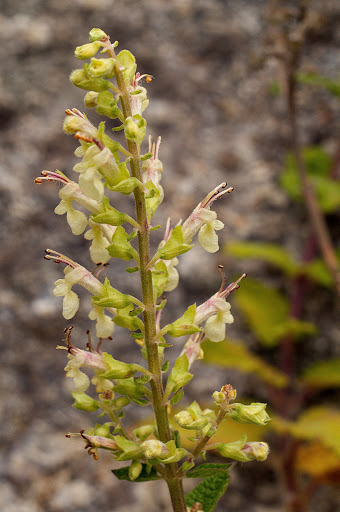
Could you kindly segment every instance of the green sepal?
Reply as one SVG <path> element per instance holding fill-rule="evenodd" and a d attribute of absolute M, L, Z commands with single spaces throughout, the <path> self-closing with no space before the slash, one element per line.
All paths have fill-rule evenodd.
<path fill-rule="evenodd" d="M 119 410 L 126 406 L 130 404 L 130 400 L 129 397 L 125 396 L 122 396 L 112 400 L 112 406 L 114 409 L 115 410 Z"/>
<path fill-rule="evenodd" d="M 134 259 L 138 261 L 139 257 L 138 253 L 130 244 L 127 239 L 128 235 L 124 228 L 120 224 L 116 229 L 112 237 L 112 243 L 106 248 L 111 256 L 117 258 L 123 259 L 124 261 L 128 261 Z"/>
<path fill-rule="evenodd" d="M 117 99 L 115 99 L 111 92 L 107 91 L 103 92 L 99 93 L 96 99 L 96 111 L 99 115 L 103 115 L 110 118 L 110 119 L 114 119 L 118 118 L 123 121 L 123 115 L 121 109 L 117 105 Z"/>
<path fill-rule="evenodd" d="M 146 396 L 146 391 L 148 391 L 144 384 L 137 383 L 135 379 L 132 376 L 131 378 L 125 379 L 121 382 L 117 381 L 119 382 L 114 386 L 114 392 L 119 394 L 128 396 L 133 402 L 137 399 L 141 399 Z"/>
<path fill-rule="evenodd" d="M 107 90 L 110 86 L 110 82 L 104 79 L 100 78 L 94 78 L 88 77 L 86 72 L 82 69 L 76 69 L 71 73 L 70 77 L 70 81 L 77 87 L 86 90 L 97 92 L 101 92 Z"/>
<path fill-rule="evenodd" d="M 109 199 L 106 197 L 103 198 L 102 206 L 103 212 L 96 214 L 91 214 L 91 218 L 94 222 L 107 224 L 115 226 L 119 226 L 123 224 L 129 220 L 129 216 L 127 214 L 120 212 L 114 208 L 109 204 Z"/>
<path fill-rule="evenodd" d="M 161 226 L 163 225 L 155 225 L 157 226 L 152 226 L 150 229 L 150 231 L 155 231 L 163 227 Z"/>
<path fill-rule="evenodd" d="M 94 57 L 92 57 L 88 69 L 88 74 L 93 78 L 112 78 L 114 74 L 114 59 L 112 58 L 97 59 Z"/>
<path fill-rule="evenodd" d="M 142 333 L 132 332 L 131 331 L 130 336 L 133 338 L 137 340 L 143 340 L 144 338 L 144 334 Z"/>
<path fill-rule="evenodd" d="M 76 47 L 75 51 L 74 53 L 76 58 L 83 60 L 88 59 L 94 56 L 98 51 L 101 47 L 102 45 L 101 43 L 96 41 L 92 41 L 92 42 Z"/>
<path fill-rule="evenodd" d="M 129 304 L 127 307 L 117 310 L 117 315 L 114 316 L 113 320 L 115 324 L 121 327 L 129 329 L 131 331 L 144 330 L 144 325 L 141 319 L 136 316 L 131 316 L 130 314 L 133 310 L 132 304 Z"/>
<path fill-rule="evenodd" d="M 156 305 L 156 311 L 158 311 L 164 309 L 165 305 L 166 305 L 167 301 L 166 299 L 163 299 L 160 304 Z"/>
<path fill-rule="evenodd" d="M 135 188 L 139 185 L 141 185 L 141 183 L 137 178 L 133 177 L 130 177 L 125 180 L 120 181 L 117 186 L 112 186 L 111 185 L 110 190 L 117 192 L 118 192 L 124 195 L 128 195 L 132 193 Z"/>
<path fill-rule="evenodd" d="M 113 307 L 119 309 L 125 308 L 131 304 L 131 301 L 128 295 L 126 295 L 115 289 L 111 286 L 107 277 L 105 279 L 103 286 L 102 294 L 100 296 L 92 297 L 92 302 L 96 305 L 102 307 Z"/>
<path fill-rule="evenodd" d="M 158 343 L 157 341 L 157 346 L 159 347 L 168 348 L 173 346 L 174 345 L 170 343 L 166 343 L 165 341 L 159 341 Z"/>
<path fill-rule="evenodd" d="M 170 397 L 171 392 L 175 392 L 186 385 L 192 379 L 193 375 L 188 372 L 189 366 L 189 362 L 188 358 L 186 354 L 182 354 L 176 361 L 169 375 L 165 391 L 165 396 Z"/>
<path fill-rule="evenodd" d="M 122 436 L 114 436 L 114 441 L 118 444 L 119 448 L 123 453 L 119 455 L 116 459 L 117 461 L 132 460 L 140 459 L 143 455 L 143 451 L 139 445 L 133 441 L 128 440 Z"/>
<path fill-rule="evenodd" d="M 122 131 L 124 128 L 124 124 L 119 125 L 121 126 L 113 127 L 112 130 L 114 132 Z"/>
<path fill-rule="evenodd" d="M 163 261 L 159 261 L 154 265 L 154 269 L 152 272 L 152 281 L 154 296 L 154 301 L 156 302 L 158 297 L 162 295 L 169 281 L 169 277 L 168 272 L 166 265 Z"/>
<path fill-rule="evenodd" d="M 72 405 L 75 408 L 79 410 L 91 412 L 96 411 L 99 407 L 99 406 L 98 402 L 88 395 L 86 393 L 82 392 L 72 391 L 72 395 L 75 401 Z"/>
<path fill-rule="evenodd" d="M 116 186 L 120 184 L 121 182 L 126 180 L 130 178 L 130 175 L 127 166 L 126 162 L 122 162 L 118 163 L 118 172 L 115 173 L 113 177 L 110 177 L 110 181 L 106 181 L 105 185 L 109 190 L 113 190 L 114 191 Z"/>
<path fill-rule="evenodd" d="M 121 361 L 116 360 L 109 354 L 103 352 L 102 354 L 103 358 L 109 369 L 103 372 L 98 372 L 98 375 L 106 379 L 125 379 L 130 377 L 134 375 L 139 370 L 138 365 L 133 364 L 129 364 Z"/>
<path fill-rule="evenodd" d="M 209 476 L 204 480 L 190 492 L 185 496 L 186 505 L 190 508 L 197 502 L 201 504 L 202 509 L 205 512 L 213 512 L 219 499 L 222 497 L 226 490 L 230 479 L 228 470 L 223 471 L 216 471 L 216 474 Z"/>
<path fill-rule="evenodd" d="M 117 154 L 117 152 L 122 148 L 121 144 L 113 140 L 106 134 L 105 133 L 105 121 L 101 121 L 98 126 L 99 138 L 104 145 L 108 147 L 108 149 L 112 152 L 117 164 L 119 162 L 119 158 Z M 115 174 L 115 180 L 113 184 L 117 183 L 116 179 L 118 179 Z"/>
<path fill-rule="evenodd" d="M 130 273 L 134 273 L 139 271 L 139 267 L 137 266 L 133 267 L 128 267 L 124 270 L 126 270 L 126 272 Z"/>
<path fill-rule="evenodd" d="M 169 368 L 169 364 L 170 364 L 168 360 L 166 360 L 164 364 L 162 366 L 161 371 L 164 373 L 168 372 Z"/>
<path fill-rule="evenodd" d="M 170 400 L 170 404 L 173 405 L 175 405 L 181 401 L 184 396 L 184 392 L 182 388 L 180 388 L 172 397 Z"/>
<path fill-rule="evenodd" d="M 145 119 L 138 115 L 130 116 L 125 119 L 124 124 L 124 128 L 125 136 L 128 141 L 136 142 L 138 145 L 142 142 L 145 136 L 147 123 Z"/>
<path fill-rule="evenodd" d="M 196 310 L 196 304 L 193 304 L 186 310 L 182 317 L 181 317 L 171 324 L 169 324 L 161 330 L 172 337 L 178 337 L 193 334 L 201 330 L 200 328 L 193 324 L 195 318 Z"/>
<path fill-rule="evenodd" d="M 123 49 L 117 56 L 117 59 L 121 67 L 123 68 L 122 71 L 124 78 L 125 82 L 129 84 L 132 80 L 136 72 L 137 67 L 136 65 L 135 58 L 131 52 L 127 50 Z"/>
<path fill-rule="evenodd" d="M 150 222 L 152 218 L 155 214 L 156 210 L 163 200 L 164 194 L 161 187 L 157 188 L 157 186 L 150 180 L 144 185 L 145 189 L 145 198 L 147 214 L 148 221 Z"/>
<path fill-rule="evenodd" d="M 153 156 L 152 153 L 147 153 L 143 155 L 142 155 L 140 159 L 141 161 L 145 161 L 149 159 Z"/>
<path fill-rule="evenodd" d="M 176 226 L 173 230 L 168 241 L 165 244 L 158 252 L 158 257 L 162 259 L 169 260 L 174 258 L 181 254 L 182 254 L 190 250 L 194 245 L 185 244 L 183 241 L 183 234 L 181 226 Z"/>
<path fill-rule="evenodd" d="M 160 474 L 159 476 L 157 472 L 152 466 L 151 471 L 148 472 L 146 469 L 150 466 L 147 464 L 142 464 L 142 470 L 138 478 L 131 480 L 131 479 L 129 475 L 129 466 L 117 469 L 112 470 L 113 474 L 120 480 L 126 480 L 136 482 L 144 482 L 153 480 L 157 480 L 161 479 Z"/>

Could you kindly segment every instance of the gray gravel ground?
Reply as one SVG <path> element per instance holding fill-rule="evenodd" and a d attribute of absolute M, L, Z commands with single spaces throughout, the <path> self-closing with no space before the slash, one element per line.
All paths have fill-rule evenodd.
<path fill-rule="evenodd" d="M 161 157 L 165 169 L 163 183 L 167 198 L 157 218 L 162 224 L 170 214 L 175 221 L 186 216 L 212 187 L 225 180 L 236 190 L 217 205 L 219 217 L 226 225 L 222 239 L 257 240 L 278 243 L 299 254 L 307 234 L 305 213 L 291 204 L 278 186 L 278 174 L 289 141 L 283 98 L 268 93 L 276 75 L 276 64 L 272 58 L 263 63 L 266 2 L 261 0 L 143 0 L 0 0 L 0 56 L 2 67 L 0 82 L 1 155 L 0 159 L 1 265 L 0 307 L 2 366 L 0 376 L 0 501 L 3 512 L 143 512 L 170 511 L 166 491 L 153 483 L 134 485 L 118 481 L 111 475 L 112 459 L 105 452 L 97 463 L 88 457 L 80 440 L 66 440 L 64 433 L 88 427 L 93 418 L 71 408 L 70 385 L 64 377 L 65 356 L 54 348 L 61 343 L 66 322 L 61 316 L 60 301 L 52 295 L 53 282 L 60 277 L 60 268 L 42 260 L 45 247 L 55 248 L 86 264 L 87 240 L 72 236 L 64 219 L 52 214 L 58 201 L 56 185 L 38 187 L 32 182 L 42 169 L 57 169 L 73 173 L 75 141 L 61 132 L 65 108 L 82 107 L 83 92 L 73 87 L 67 77 L 78 64 L 72 54 L 75 46 L 86 43 L 91 27 L 100 27 L 136 55 L 140 71 L 152 74 L 156 79 L 148 86 L 150 102 L 146 115 L 150 134 L 162 136 Z M 263 264 L 230 261 L 221 253 L 210 257 L 199 248 L 183 257 L 180 268 L 182 284 L 169 301 L 169 318 L 174 318 L 197 297 L 198 303 L 216 292 L 219 278 L 215 266 L 223 262 L 228 276 L 245 271 L 279 287 L 285 286 L 280 275 L 265 273 Z M 219 506 L 218 512 L 283 512 L 282 495 L 270 465 L 253 465 L 234 470 L 231 488 Z M 335 150 L 339 105 L 321 90 L 305 90 L 299 101 L 305 143 L 320 143 L 331 152 Z M 339 71 L 340 13 L 338 0 L 313 1 L 326 21 L 317 37 L 311 40 L 303 64 L 335 77 Z M 322 290 L 306 306 L 307 317 L 318 320 L 320 336 L 307 350 L 315 357 L 332 354 L 340 333 L 330 293 Z M 190 386 L 189 395 L 205 397 L 230 379 L 241 395 L 251 393 L 253 381 L 233 373 L 200 366 L 195 384 Z M 115 356 L 129 360 L 138 357 L 134 345 L 118 330 L 113 343 Z M 335 511 L 334 491 L 326 489 L 317 494 L 312 510 Z M 76 318 L 75 340 L 81 342 L 88 324 L 85 300 Z M 237 315 L 230 334 L 254 343 L 242 319 Z M 126 286 L 124 273 L 118 272 L 115 282 L 118 288 Z M 265 392 L 256 399 L 266 401 Z M 137 420 L 132 410 L 131 421 Z M 124 208 L 122 199 L 117 208 Z"/>

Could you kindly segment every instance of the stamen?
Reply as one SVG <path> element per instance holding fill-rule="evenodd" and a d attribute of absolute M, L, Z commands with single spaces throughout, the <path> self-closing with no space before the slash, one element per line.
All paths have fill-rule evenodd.
<path fill-rule="evenodd" d="M 89 351 L 90 352 L 94 352 L 94 351 L 91 341 L 91 334 L 89 330 L 86 331 L 88 338 L 88 340 L 86 346 Z"/>
<path fill-rule="evenodd" d="M 200 208 L 208 208 L 215 201 L 221 197 L 226 193 L 230 193 L 235 189 L 232 187 L 226 188 L 228 183 L 224 182 L 218 186 L 213 189 L 203 200 L 200 204 Z"/>
<path fill-rule="evenodd" d="M 224 289 L 226 283 L 226 279 L 225 274 L 223 270 L 223 265 L 218 265 L 218 269 L 220 272 L 222 277 L 222 281 L 221 286 L 218 292 L 219 293 L 221 293 Z"/>
<path fill-rule="evenodd" d="M 169 238 L 170 234 L 171 220 L 170 216 L 167 221 L 164 237 L 164 241 L 167 242 Z"/>
<path fill-rule="evenodd" d="M 43 181 L 58 182 L 62 183 L 64 185 L 68 184 L 70 181 L 65 175 L 59 172 L 59 171 L 55 172 L 44 170 L 41 173 L 42 177 L 38 177 L 34 180 L 36 184 L 41 184 Z"/>
<path fill-rule="evenodd" d="M 219 295 L 222 297 L 226 297 L 235 290 L 239 288 L 240 286 L 239 284 L 241 280 L 248 276 L 246 275 L 248 274 L 244 273 L 240 276 L 240 278 L 235 281 L 236 282 L 230 284 L 221 294 L 219 291 Z"/>
<path fill-rule="evenodd" d="M 68 266 L 72 268 L 77 268 L 78 264 L 74 262 L 74 261 L 58 252 L 50 249 L 46 249 L 45 251 L 46 255 L 43 257 L 48 260 L 53 260 L 57 263 L 63 263 Z"/>
<path fill-rule="evenodd" d="M 85 115 L 80 112 L 77 108 L 73 108 L 71 109 L 67 109 L 65 110 L 65 114 L 69 116 L 73 115 L 81 118 L 86 120 L 87 119 Z"/>

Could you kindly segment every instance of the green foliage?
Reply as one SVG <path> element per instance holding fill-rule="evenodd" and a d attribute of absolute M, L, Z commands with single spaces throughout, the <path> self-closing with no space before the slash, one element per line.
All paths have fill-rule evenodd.
<path fill-rule="evenodd" d="M 323 388 L 336 387 L 340 387 L 340 358 L 335 358 L 335 359 L 319 362 L 316 363 L 306 369 L 302 374 L 301 379 L 304 384 L 310 387 L 322 389 Z"/>
<path fill-rule="evenodd" d="M 131 304 L 131 301 L 128 295 L 126 295 L 111 286 L 108 278 L 106 278 L 103 287 L 101 295 L 93 297 L 92 300 L 95 305 L 102 307 L 111 307 L 119 309 L 125 308 Z"/>
<path fill-rule="evenodd" d="M 248 278 L 244 283 L 238 292 L 235 299 L 236 303 L 243 313 L 252 329 L 257 336 L 261 344 L 268 347 L 273 347 L 280 343 L 283 337 L 290 334 L 296 337 L 314 335 L 316 330 L 313 324 L 295 319 L 289 317 L 289 306 L 288 299 L 283 296 L 280 292 L 261 283 L 253 279 Z"/>
<path fill-rule="evenodd" d="M 166 260 L 170 260 L 190 250 L 194 245 L 185 244 L 183 241 L 183 235 L 181 226 L 176 226 L 173 230 L 168 241 L 165 244 L 158 252 L 159 258 Z"/>
<path fill-rule="evenodd" d="M 203 362 L 217 365 L 224 368 L 236 368 L 245 373 L 252 373 L 269 385 L 279 388 L 284 388 L 288 383 L 288 378 L 284 373 L 267 363 L 261 358 L 255 355 L 240 341 L 228 339 L 218 343 L 213 343 L 208 340 L 203 342 L 202 347 L 204 354 Z"/>
<path fill-rule="evenodd" d="M 164 332 L 165 332 L 172 337 L 178 337 L 190 334 L 193 334 L 201 330 L 194 323 L 196 311 L 196 304 L 192 304 L 194 305 L 189 306 L 185 312 L 182 317 L 181 317 L 171 324 L 164 327 Z"/>
<path fill-rule="evenodd" d="M 192 379 L 193 375 L 188 372 L 189 366 L 189 362 L 187 356 L 183 353 L 176 361 L 174 365 L 168 378 L 167 385 L 165 391 L 165 396 L 169 396 L 172 392 L 176 392 L 182 387 L 186 385 Z"/>
<path fill-rule="evenodd" d="M 205 478 L 213 476 L 219 472 L 228 472 L 232 464 L 218 463 L 203 463 L 191 470 L 186 473 L 186 478 Z"/>
<path fill-rule="evenodd" d="M 229 483 L 230 478 L 227 465 L 226 464 L 224 469 L 216 470 L 216 473 L 206 478 L 196 487 L 186 495 L 186 503 L 188 507 L 193 506 L 196 502 L 200 503 L 204 512 L 212 512 L 214 509 L 218 501 L 224 494 Z"/>
<path fill-rule="evenodd" d="M 340 183 L 329 178 L 329 172 L 331 164 L 331 159 L 329 155 L 319 147 L 306 147 L 303 152 L 303 157 L 310 180 L 315 189 L 320 207 L 326 213 L 333 213 L 340 205 Z M 302 188 L 295 158 L 291 153 L 287 157 L 284 169 L 280 181 L 283 188 L 293 200 L 301 203 L 303 199 L 302 192 Z"/>
<path fill-rule="evenodd" d="M 327 90 L 340 99 L 340 78 L 336 80 L 330 78 L 317 73 L 297 73 L 297 80 L 301 83 L 307 85 L 313 85 L 321 87 Z"/>

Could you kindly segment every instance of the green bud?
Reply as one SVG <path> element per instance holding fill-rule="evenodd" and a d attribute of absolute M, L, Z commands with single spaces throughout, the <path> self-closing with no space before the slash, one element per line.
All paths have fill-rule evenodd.
<path fill-rule="evenodd" d="M 212 396 L 212 397 L 218 405 L 224 402 L 225 398 L 224 394 L 221 392 L 215 391 Z"/>
<path fill-rule="evenodd" d="M 98 41 L 102 38 L 104 37 L 108 37 L 106 33 L 102 30 L 98 28 L 93 28 L 89 33 L 89 41 L 91 42 Z"/>
<path fill-rule="evenodd" d="M 245 444 L 243 448 L 243 452 L 246 453 L 249 458 L 252 459 L 259 461 L 263 461 L 267 459 L 269 452 L 269 447 L 267 443 L 261 442 L 250 442 Z"/>
<path fill-rule="evenodd" d="M 267 424 L 271 420 L 265 409 L 267 404 L 261 403 L 253 403 L 250 405 L 234 404 L 230 407 L 229 412 L 230 417 L 235 421 L 241 423 L 246 423 L 255 424 L 263 426 Z"/>
<path fill-rule="evenodd" d="M 124 130 L 126 139 L 130 141 L 137 141 L 139 136 L 139 129 L 137 121 L 131 116 L 127 118 L 126 119 L 124 125 Z"/>
<path fill-rule="evenodd" d="M 135 188 L 140 184 L 141 186 L 141 182 L 136 178 L 134 177 L 130 177 L 125 180 L 122 180 L 119 184 L 115 186 L 111 186 L 110 189 L 116 192 L 118 192 L 124 195 L 128 195 L 132 193 Z"/>
<path fill-rule="evenodd" d="M 112 423 L 110 422 L 104 423 L 106 424 L 96 426 L 95 430 L 94 431 L 94 435 L 98 436 L 107 437 L 110 435 L 110 428 L 112 425 Z"/>
<path fill-rule="evenodd" d="M 170 455 L 170 451 L 165 444 L 158 440 L 154 439 L 155 440 L 146 440 L 141 446 L 142 449 L 146 458 L 150 459 L 162 457 L 162 456 L 166 457 Z"/>
<path fill-rule="evenodd" d="M 143 452 L 140 446 L 136 443 L 132 441 L 128 440 L 121 436 L 115 436 L 115 441 L 120 449 L 123 453 L 116 459 L 120 461 L 127 460 L 137 460 L 143 457 Z"/>
<path fill-rule="evenodd" d="M 87 108 L 93 108 L 97 106 L 97 99 L 99 94 L 98 92 L 90 91 L 86 94 L 86 95 L 84 99 L 84 103 Z"/>
<path fill-rule="evenodd" d="M 114 119 L 118 118 L 123 121 L 123 115 L 121 109 L 117 105 L 117 101 L 109 91 L 104 91 L 101 93 L 99 93 L 97 101 L 97 107 L 96 112 L 101 115 L 104 115 L 109 118 Z"/>
<path fill-rule="evenodd" d="M 87 90 L 98 92 L 104 91 L 110 88 L 110 82 L 101 78 L 94 78 L 88 77 L 82 69 L 76 69 L 71 73 L 70 78 L 71 82 L 77 87 Z"/>
<path fill-rule="evenodd" d="M 108 58 L 100 59 L 92 58 L 88 70 L 89 75 L 94 78 L 112 78 L 114 74 L 114 65 L 115 63 L 113 58 Z"/>
<path fill-rule="evenodd" d="M 201 430 L 210 422 L 209 418 L 203 417 L 194 418 L 192 414 L 189 411 L 185 410 L 186 411 L 182 411 L 175 415 L 175 419 L 178 424 L 183 428 L 191 430 Z"/>
<path fill-rule="evenodd" d="M 75 57 L 82 60 L 91 58 L 92 57 L 97 53 L 99 49 L 102 45 L 99 41 L 93 41 L 93 42 L 85 44 L 81 46 L 76 47 L 75 53 Z"/>
<path fill-rule="evenodd" d="M 98 402 L 88 395 L 86 393 L 82 392 L 72 391 L 72 395 L 75 400 L 74 404 L 73 402 L 73 407 L 80 410 L 92 412 L 92 411 L 96 411 L 99 407 Z"/>
<path fill-rule="evenodd" d="M 129 398 L 125 396 L 122 396 L 117 398 L 112 401 L 112 404 L 115 410 L 118 410 L 123 408 L 130 404 L 130 400 Z"/>
<path fill-rule="evenodd" d="M 176 392 L 180 388 L 185 386 L 192 379 L 193 375 L 188 372 L 189 367 L 189 363 L 188 358 L 186 354 L 182 354 L 176 361 L 174 365 L 168 378 L 165 394 L 167 397 L 170 396 L 171 392 Z"/>
<path fill-rule="evenodd" d="M 150 435 L 154 433 L 154 426 L 152 425 L 145 425 L 138 428 L 133 431 L 133 435 L 137 437 L 139 440 L 143 441 Z"/>
<path fill-rule="evenodd" d="M 129 468 L 129 476 L 130 480 L 136 480 L 140 475 L 142 471 L 143 467 L 141 462 L 137 460 L 133 460 Z"/>
<path fill-rule="evenodd" d="M 246 443 L 247 437 L 245 433 L 239 440 L 234 442 L 228 443 L 218 443 L 215 445 L 218 451 L 223 457 L 230 458 L 236 460 L 240 462 L 247 462 L 252 459 L 242 450 Z"/>

